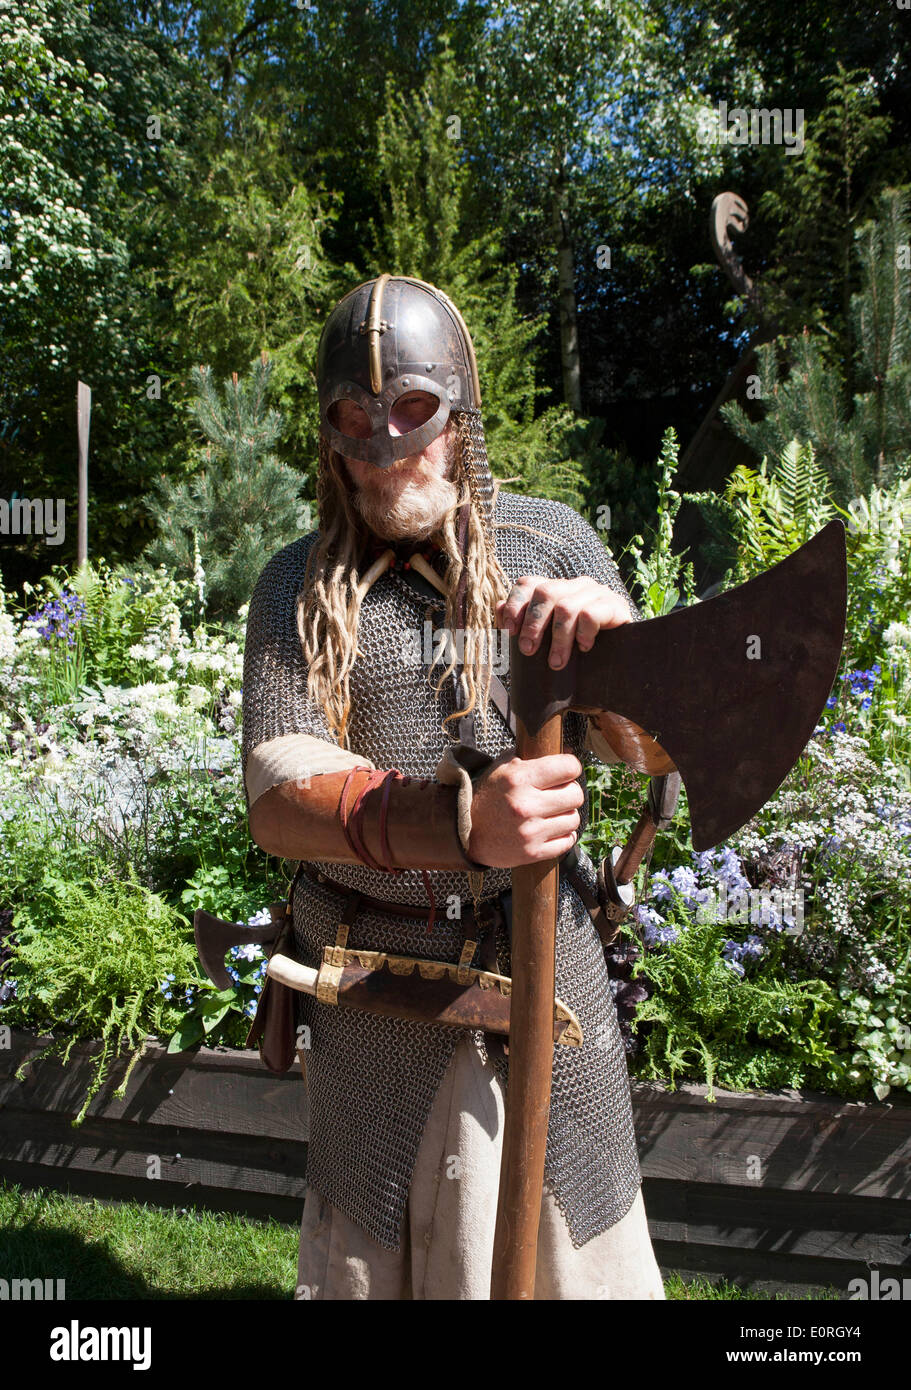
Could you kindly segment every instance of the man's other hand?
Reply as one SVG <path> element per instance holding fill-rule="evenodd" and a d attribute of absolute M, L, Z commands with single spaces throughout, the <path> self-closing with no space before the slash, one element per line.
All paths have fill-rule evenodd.
<path fill-rule="evenodd" d="M 507 597 L 497 605 L 497 624 L 519 638 L 520 649 L 527 655 L 537 650 L 548 623 L 552 621 L 552 634 L 548 664 L 555 669 L 563 667 L 569 658 L 574 639 L 582 651 L 590 650 L 599 631 L 632 621 L 628 604 L 619 593 L 587 576 L 570 579 L 549 579 L 539 576 L 525 576 L 518 580 Z"/>

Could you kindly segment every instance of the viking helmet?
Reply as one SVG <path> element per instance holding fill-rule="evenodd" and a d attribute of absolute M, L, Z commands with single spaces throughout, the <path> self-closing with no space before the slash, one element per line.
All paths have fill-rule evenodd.
<path fill-rule="evenodd" d="M 412 277 L 383 274 L 354 288 L 339 301 L 326 320 L 318 346 L 317 373 L 321 432 L 327 444 L 343 456 L 387 468 L 396 460 L 421 451 L 443 431 L 452 413 L 468 417 L 462 461 L 475 505 L 479 506 L 486 525 L 491 525 L 493 492 L 480 413 L 480 387 L 473 343 L 461 314 L 449 298 L 435 286 Z M 395 435 L 389 431 L 399 399 L 416 391 L 428 392 L 437 400 L 437 408 L 427 421 Z M 357 435 L 345 433 L 338 428 L 337 404 L 343 400 L 355 404 L 360 411 Z"/>
<path fill-rule="evenodd" d="M 321 335 L 317 363 L 321 424 L 331 445 L 347 457 L 387 468 L 393 461 L 424 449 L 445 427 L 451 410 L 480 408 L 480 394 L 474 349 L 463 319 L 448 297 L 431 285 L 413 278 L 384 275 L 362 284 L 344 296 L 328 318 Z M 388 425 L 398 399 L 415 391 L 426 391 L 438 401 L 436 412 L 418 428 L 393 437 Z M 336 427 L 333 407 L 341 400 L 352 401 L 364 414 L 359 436 L 344 434 Z"/>

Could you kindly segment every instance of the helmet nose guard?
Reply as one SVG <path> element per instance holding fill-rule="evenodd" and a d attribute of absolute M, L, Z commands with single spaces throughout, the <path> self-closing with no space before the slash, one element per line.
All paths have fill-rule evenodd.
<path fill-rule="evenodd" d="M 329 315 L 322 332 L 317 355 L 317 375 L 321 428 L 330 446 L 345 457 L 387 468 L 396 460 L 420 452 L 445 429 L 451 410 L 480 411 L 480 392 L 474 347 L 462 316 L 446 295 L 431 284 L 409 277 L 384 274 L 358 286 L 343 297 Z M 433 415 L 416 428 L 394 436 L 390 431 L 390 417 L 400 397 L 418 391 L 428 392 L 439 402 Z M 340 401 L 350 401 L 363 411 L 371 432 L 357 436 L 342 433 L 329 417 L 333 406 Z"/>

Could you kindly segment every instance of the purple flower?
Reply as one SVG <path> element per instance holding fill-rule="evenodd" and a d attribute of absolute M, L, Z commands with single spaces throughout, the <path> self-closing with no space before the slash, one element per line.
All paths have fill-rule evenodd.
<path fill-rule="evenodd" d="M 48 602 L 35 614 L 30 616 L 27 621 L 37 626 L 39 633 L 46 640 L 66 636 L 70 646 L 75 644 L 70 632 L 71 626 L 78 623 L 85 615 L 86 607 L 84 600 L 74 593 L 64 591 L 59 598 Z"/>
<path fill-rule="evenodd" d="M 676 941 L 679 937 L 679 932 L 673 925 L 667 924 L 659 914 L 649 907 L 637 906 L 634 910 L 635 915 L 643 930 L 643 939 L 646 945 L 653 946 L 659 944 L 665 944 Z"/>
<path fill-rule="evenodd" d="M 732 940 L 727 940 L 722 947 L 721 951 L 722 959 L 740 976 L 745 975 L 743 961 L 758 960 L 763 952 L 763 946 L 761 938 L 751 933 L 743 943 L 738 943 Z"/>
<path fill-rule="evenodd" d="M 671 874 L 670 881 L 674 888 L 684 896 L 688 903 L 695 901 L 695 896 L 699 890 L 694 872 L 691 868 L 684 866 L 678 866 Z"/>
<path fill-rule="evenodd" d="M 748 890 L 750 885 L 743 873 L 741 860 L 735 851 L 726 845 L 721 853 L 721 862 L 716 871 L 719 882 L 726 884 L 728 888 Z"/>
<path fill-rule="evenodd" d="M 651 876 L 649 884 L 651 898 L 656 901 L 669 901 L 672 896 L 667 874 L 665 870 L 660 870 Z"/>

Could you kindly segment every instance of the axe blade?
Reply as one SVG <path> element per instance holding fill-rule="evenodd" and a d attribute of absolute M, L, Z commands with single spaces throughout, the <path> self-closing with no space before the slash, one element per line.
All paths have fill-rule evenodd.
<path fill-rule="evenodd" d="M 603 631 L 586 654 L 576 648 L 563 670 L 553 672 L 547 664 L 548 637 L 530 657 L 520 653 L 513 637 L 510 651 L 512 709 L 534 733 L 554 714 L 570 709 L 589 714 L 608 711 L 632 721 L 658 742 L 677 766 L 687 790 L 694 850 L 712 849 L 747 823 L 776 792 L 808 743 L 836 679 L 845 631 L 847 584 L 845 527 L 834 519 L 802 546 L 765 573 L 718 596 L 664 616 Z"/>
<path fill-rule="evenodd" d="M 234 982 L 228 974 L 225 962 L 226 953 L 232 946 L 253 943 L 263 945 L 275 940 L 281 928 L 280 920 L 276 921 L 273 904 L 273 921 L 260 927 L 243 926 L 220 919 L 204 910 L 198 908 L 194 914 L 194 936 L 199 959 L 209 979 L 221 990 L 233 988 Z M 278 904 L 282 910 L 285 904 Z"/>

